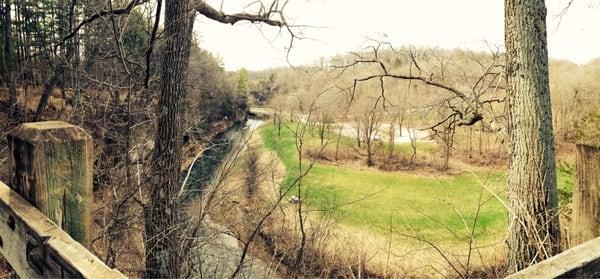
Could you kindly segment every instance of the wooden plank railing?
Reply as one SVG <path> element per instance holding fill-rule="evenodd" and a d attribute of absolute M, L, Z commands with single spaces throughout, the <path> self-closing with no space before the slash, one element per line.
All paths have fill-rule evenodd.
<path fill-rule="evenodd" d="M 82 245 L 73 239 L 40 211 L 34 207 L 16 192 L 0 181 L 0 251 L 20 278 L 125 278 L 119 271 L 109 268 L 105 264 Z"/>
<path fill-rule="evenodd" d="M 598 278 L 600 274 L 600 238 L 596 238 L 574 247 L 546 260 L 506 277 L 513 279 L 524 278 Z"/>
<path fill-rule="evenodd" d="M 54 121 L 50 122 L 26 123 L 13 130 L 8 136 L 10 170 L 13 176 L 10 187 L 0 181 L 0 251 L 20 278 L 125 278 L 120 272 L 108 267 L 87 249 L 91 244 L 91 222 L 93 161 L 92 152 L 93 143 L 90 135 L 82 128 L 63 122 Z"/>

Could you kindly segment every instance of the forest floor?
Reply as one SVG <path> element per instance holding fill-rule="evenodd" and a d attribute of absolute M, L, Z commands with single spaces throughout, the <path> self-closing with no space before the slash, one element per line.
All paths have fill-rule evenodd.
<path fill-rule="evenodd" d="M 502 258 L 505 250 L 504 240 L 506 235 L 507 211 L 505 206 L 506 194 L 505 187 L 506 183 L 505 168 L 475 166 L 461 161 L 453 161 L 451 171 L 439 171 L 429 165 L 415 170 L 384 171 L 379 168 L 365 166 L 363 162 L 337 162 L 318 158 L 309 173 L 302 181 L 302 201 L 310 213 L 335 220 L 340 228 L 356 239 L 360 249 L 364 249 L 373 258 L 388 263 L 402 261 L 409 269 L 428 269 L 424 274 L 440 273 L 440 266 L 454 265 L 459 270 L 474 262 L 481 268 L 488 268 Z M 287 123 L 278 136 L 276 129 L 272 124 L 265 125 L 260 130 L 264 146 L 280 158 L 286 170 L 282 188 L 290 184 L 298 175 L 299 158 L 293 131 L 288 128 L 294 125 Z M 572 190 L 572 176 L 567 172 L 558 170 L 559 187 L 565 195 L 560 196 L 567 199 Z M 320 139 L 310 136 L 308 132 L 303 147 L 314 151 L 320 144 Z M 410 144 L 398 144 L 394 150 L 407 155 L 410 151 Z M 434 153 L 435 147 L 428 143 L 421 143 L 421 152 Z M 355 143 L 351 138 L 343 138 L 340 143 L 347 146 Z M 308 166 L 312 158 L 303 158 L 304 169 Z M 293 195 L 297 195 L 297 190 L 292 190 Z M 414 258 L 420 253 L 419 261 Z M 326 144 L 326 149 L 333 146 Z"/>

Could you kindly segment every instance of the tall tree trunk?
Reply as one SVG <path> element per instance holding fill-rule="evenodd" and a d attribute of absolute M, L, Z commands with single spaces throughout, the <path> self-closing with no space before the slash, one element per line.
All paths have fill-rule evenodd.
<path fill-rule="evenodd" d="M 13 70 L 14 62 L 13 56 L 11 52 L 11 28 L 12 24 L 11 19 L 11 5 L 10 0 L 4 0 L 4 4 L 2 8 L 2 26 L 3 40 L 3 67 L 2 71 L 4 79 L 8 88 L 9 94 L 9 114 L 13 117 L 18 117 L 17 96 L 16 87 L 14 81 Z"/>
<path fill-rule="evenodd" d="M 71 41 L 67 42 L 66 58 L 68 63 L 72 63 L 74 69 L 78 69 L 80 57 L 79 52 L 79 36 L 75 34 L 75 37 Z M 76 6 L 78 5 L 77 0 L 71 0 L 69 5 L 68 20 L 68 33 L 71 33 L 75 27 L 76 22 L 77 18 L 77 11 Z M 69 86 L 73 88 L 77 82 L 75 82 L 75 79 L 78 78 L 76 74 L 75 75 L 71 72 L 68 76 Z"/>
<path fill-rule="evenodd" d="M 184 120 L 184 104 L 186 96 L 186 79 L 189 61 L 194 13 L 190 1 L 186 0 L 174 0 L 165 2 L 165 33 L 166 43 L 162 67 L 162 74 L 161 90 L 157 115 L 157 131 L 153 156 L 150 202 L 144 211 L 145 221 L 146 237 L 145 241 L 147 249 L 145 278 L 179 278 L 183 275 L 180 271 L 185 264 L 185 255 L 190 253 L 181 248 L 183 229 L 181 229 L 180 204 L 177 197 L 179 189 Z"/>
<path fill-rule="evenodd" d="M 61 91 L 61 95 L 64 102 L 70 101 L 66 93 L 66 87 L 68 86 L 72 87 L 72 84 L 69 84 L 72 74 L 69 65 L 75 55 L 75 46 L 78 40 L 77 36 L 71 40 L 66 41 L 64 44 L 64 59 L 61 59 L 59 69 L 60 73 L 59 74 L 60 78 L 58 81 L 58 85 Z M 58 34 L 57 43 L 60 39 L 65 37 L 72 32 L 75 18 L 75 8 L 77 4 L 77 0 L 62 0 L 60 3 L 60 8 L 68 11 L 60 14 L 61 18 L 58 19 L 62 28 L 60 28 L 61 34 Z"/>
<path fill-rule="evenodd" d="M 511 149 L 508 175 L 509 225 L 508 248 L 509 272 L 514 272 L 554 255 L 559 251 L 560 233 L 557 203 L 557 193 L 554 144 L 548 74 L 548 62 L 546 28 L 546 10 L 544 0 L 505 0 L 505 40 L 507 55 L 507 65 L 506 70 L 508 90 L 509 137 Z"/>

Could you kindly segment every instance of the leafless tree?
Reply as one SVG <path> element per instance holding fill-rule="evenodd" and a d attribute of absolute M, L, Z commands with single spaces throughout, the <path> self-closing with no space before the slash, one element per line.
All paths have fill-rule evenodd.
<path fill-rule="evenodd" d="M 377 101 L 375 106 L 371 109 L 359 116 L 358 117 L 358 121 L 359 129 L 363 135 L 362 140 L 364 141 L 367 151 L 367 166 L 374 166 L 373 156 L 375 151 L 375 144 L 381 141 L 380 132 L 380 127 L 382 122 L 383 114 L 378 108 Z"/>
<path fill-rule="evenodd" d="M 401 106 L 405 116 L 407 106 L 393 102 L 389 96 L 385 84 L 386 80 L 403 80 L 409 82 L 409 86 L 414 80 L 440 92 L 440 98 L 433 104 L 427 106 L 432 109 L 442 107 L 449 112 L 434 123 L 421 129 L 435 132 L 437 127 L 445 127 L 444 130 L 452 130 L 462 126 L 471 126 L 483 120 L 493 121 L 497 118 L 491 105 L 495 103 L 503 103 L 505 98 L 496 96 L 504 90 L 503 81 L 503 66 L 502 61 L 503 57 L 499 49 L 490 48 L 491 55 L 484 59 L 474 57 L 473 60 L 479 67 L 477 75 L 470 75 L 465 72 L 464 76 L 457 78 L 460 82 L 448 80 L 446 72 L 450 62 L 435 51 L 430 51 L 428 55 L 438 62 L 437 66 L 428 71 L 418 59 L 422 55 L 412 48 L 407 48 L 400 50 L 394 49 L 389 43 L 371 40 L 374 44 L 366 49 L 370 51 L 363 53 L 352 53 L 355 57 L 354 61 L 342 63 L 332 66 L 339 71 L 340 75 L 355 67 L 362 66 L 371 66 L 373 70 L 372 74 L 355 78 L 351 87 L 353 99 L 357 93 L 357 86 L 361 83 L 372 81 L 376 81 L 380 84 L 379 91 L 384 110 L 390 106 Z M 409 60 L 408 73 L 402 73 L 394 69 L 393 58 Z M 399 119 L 404 122 L 404 116 Z"/>

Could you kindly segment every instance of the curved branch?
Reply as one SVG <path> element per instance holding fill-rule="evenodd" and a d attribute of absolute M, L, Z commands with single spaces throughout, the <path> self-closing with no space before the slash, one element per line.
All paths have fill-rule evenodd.
<path fill-rule="evenodd" d="M 418 76 L 405 75 L 397 74 L 377 74 L 379 75 L 374 75 L 359 79 L 355 80 L 360 82 L 365 81 L 377 78 L 391 78 L 409 80 L 418 80 L 426 84 L 446 90 L 452 93 L 463 100 L 467 100 L 468 98 L 466 94 L 455 88 L 449 85 L 432 80 L 424 77 Z"/>
<path fill-rule="evenodd" d="M 275 11 L 273 5 L 271 5 L 271 11 L 263 12 L 256 14 L 244 13 L 226 14 L 214 8 L 202 0 L 195 0 L 195 8 L 197 12 L 203 15 L 208 18 L 222 23 L 234 25 L 236 23 L 240 21 L 247 21 L 253 23 L 258 22 L 273 26 L 282 27 L 287 24 L 282 20 L 275 20 L 270 18 L 272 13 L 280 13 L 277 11 Z"/>
<path fill-rule="evenodd" d="M 110 15 L 120 15 L 129 14 L 134 7 L 148 2 L 148 0 L 133 0 L 125 6 L 121 8 L 100 11 L 92 15 L 88 18 L 84 20 L 75 27 L 67 36 L 63 38 L 62 42 L 56 45 L 55 49 L 62 45 L 66 41 L 74 37 L 79 31 L 82 28 L 86 25 L 91 23 L 100 18 Z"/>

